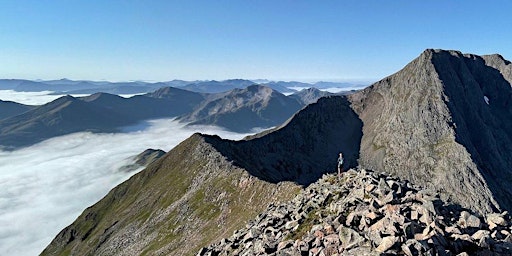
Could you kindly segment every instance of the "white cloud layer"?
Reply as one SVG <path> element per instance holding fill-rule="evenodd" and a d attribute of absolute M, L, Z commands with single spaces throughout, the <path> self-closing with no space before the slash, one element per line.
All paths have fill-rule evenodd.
<path fill-rule="evenodd" d="M 0 100 L 7 101 L 12 101 L 28 105 L 41 105 L 52 101 L 63 96 L 64 95 L 51 95 L 52 91 L 30 92 L 19 92 L 12 90 L 0 90 Z M 131 97 L 139 94 L 120 94 L 120 96 L 127 98 Z M 71 94 L 72 96 L 77 97 L 87 96 L 90 94 Z"/>
<path fill-rule="evenodd" d="M 148 121 L 143 125 L 128 127 L 125 134 L 101 134 L 79 133 L 53 138 L 30 147 L 11 152 L 0 152 L 0 255 L 37 255 L 48 245 L 58 232 L 71 223 L 87 207 L 101 199 L 111 189 L 135 173 L 125 173 L 118 170 L 122 166 L 132 162 L 128 159 L 148 148 L 162 149 L 167 151 L 195 132 L 217 134 L 223 138 L 240 139 L 247 135 L 228 132 L 216 127 L 198 126 L 190 128 L 170 119 Z M 139 127 L 146 127 L 142 131 Z"/>

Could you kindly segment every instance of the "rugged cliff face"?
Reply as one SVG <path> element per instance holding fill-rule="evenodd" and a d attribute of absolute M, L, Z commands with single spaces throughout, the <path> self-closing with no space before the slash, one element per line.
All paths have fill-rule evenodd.
<path fill-rule="evenodd" d="M 153 255 L 157 254 L 174 255 L 194 255 L 199 248 L 230 234 L 236 229 L 241 228 L 248 219 L 253 218 L 269 204 L 289 199 L 299 191 L 299 187 L 291 183 L 274 184 L 262 181 L 250 175 L 243 170 L 234 166 L 200 135 L 195 134 L 141 172 L 115 188 L 99 202 L 85 210 L 75 222 L 60 232 L 47 248 L 43 251 L 42 255 Z"/>
<path fill-rule="evenodd" d="M 364 123 L 360 163 L 365 168 L 385 171 L 412 181 L 441 191 L 443 195 L 467 207 L 483 212 L 488 212 L 498 208 L 511 209 L 512 205 L 509 186 L 512 162 L 511 142 L 509 135 L 512 131 L 512 109 L 510 105 L 512 94 L 510 85 L 497 70 L 486 65 L 483 59 L 474 55 L 464 55 L 457 51 L 427 50 L 400 71 L 382 80 L 361 92 L 349 96 L 355 110 Z"/>

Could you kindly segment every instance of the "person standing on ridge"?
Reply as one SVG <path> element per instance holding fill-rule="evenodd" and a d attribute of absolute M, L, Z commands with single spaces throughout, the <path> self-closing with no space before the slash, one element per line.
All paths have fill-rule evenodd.
<path fill-rule="evenodd" d="M 343 165 L 344 159 L 342 154 L 340 151 L 338 161 L 338 175 L 341 175 L 341 173 L 343 169 L 343 167 L 342 169 Z"/>

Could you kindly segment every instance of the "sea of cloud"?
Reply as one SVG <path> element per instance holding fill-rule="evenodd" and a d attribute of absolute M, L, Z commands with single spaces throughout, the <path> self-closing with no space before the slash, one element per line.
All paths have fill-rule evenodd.
<path fill-rule="evenodd" d="M 223 138 L 240 139 L 247 135 L 229 132 L 213 126 L 198 126 L 190 127 L 171 119 L 160 119 L 125 128 L 124 133 L 108 134 L 77 133 L 50 139 L 30 147 L 10 152 L 0 151 L 0 255 L 37 255 L 50 243 L 57 233 L 78 217 L 83 210 L 103 197 L 111 189 L 128 178 L 139 170 L 128 173 L 120 171 L 120 167 L 132 163 L 131 158 L 147 148 L 156 148 L 168 151 L 195 132 L 217 134 Z"/>
<path fill-rule="evenodd" d="M 17 102 L 22 104 L 31 105 L 41 105 L 52 101 L 63 96 L 64 95 L 52 95 L 53 91 L 29 92 L 19 92 L 12 90 L 0 90 L 0 100 Z M 139 94 L 122 94 L 118 95 L 126 98 Z M 77 97 L 87 96 L 89 94 L 72 94 L 72 96 Z"/>

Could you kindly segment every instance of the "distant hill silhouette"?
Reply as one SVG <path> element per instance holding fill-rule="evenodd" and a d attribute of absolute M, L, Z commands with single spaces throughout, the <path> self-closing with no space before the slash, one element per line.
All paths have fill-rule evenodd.
<path fill-rule="evenodd" d="M 4 101 L 0 100 L 0 120 L 4 119 L 8 117 L 15 116 L 23 113 L 29 110 L 34 108 L 34 106 L 31 106 L 18 103 L 10 101 Z"/>
<path fill-rule="evenodd" d="M 225 93 L 211 95 L 190 113 L 180 117 L 179 120 L 185 122 L 190 122 L 191 125 L 198 124 L 218 125 L 233 131 L 242 132 L 246 132 L 256 127 L 262 127 L 267 128 L 281 124 L 289 118 L 304 105 L 292 99 L 268 87 L 260 85 L 252 85 L 244 89 L 235 89 Z"/>
<path fill-rule="evenodd" d="M 319 98 L 327 96 L 334 95 L 333 93 L 328 92 L 319 90 L 319 89 L 312 87 L 310 88 L 304 89 L 302 90 L 289 95 L 290 98 L 292 98 L 296 99 L 299 103 L 303 105 L 307 105 L 313 103 L 315 103 Z"/>

